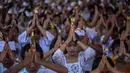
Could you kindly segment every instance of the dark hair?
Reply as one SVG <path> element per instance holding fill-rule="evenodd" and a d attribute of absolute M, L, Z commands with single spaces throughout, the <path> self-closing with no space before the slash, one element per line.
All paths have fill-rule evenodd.
<path fill-rule="evenodd" d="M 29 44 L 27 44 L 22 48 L 21 52 L 21 56 L 24 61 L 24 59 L 26 50 L 28 52 L 31 46 L 30 42 Z M 40 58 L 44 57 L 43 56 L 43 51 L 41 47 L 40 48 L 39 44 L 36 43 L 36 52 L 39 52 L 40 54 Z"/>
<path fill-rule="evenodd" d="M 116 41 L 115 39 L 111 46 L 112 50 L 113 53 L 115 49 L 117 46 L 120 46 L 120 39 L 116 39 Z"/>
<path fill-rule="evenodd" d="M 94 62 L 93 60 L 92 70 L 96 69 L 98 66 L 102 58 L 103 57 L 98 57 L 96 58 L 95 58 Z M 114 64 L 112 60 L 108 57 L 107 58 L 107 59 L 111 66 L 114 67 Z"/>

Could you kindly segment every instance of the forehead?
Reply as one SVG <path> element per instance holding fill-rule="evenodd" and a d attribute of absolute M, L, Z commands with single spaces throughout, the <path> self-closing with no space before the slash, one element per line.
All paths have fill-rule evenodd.
<path fill-rule="evenodd" d="M 72 41 L 68 44 L 69 46 L 72 45 L 70 46 L 75 45 L 73 46 L 77 45 L 76 42 Z"/>

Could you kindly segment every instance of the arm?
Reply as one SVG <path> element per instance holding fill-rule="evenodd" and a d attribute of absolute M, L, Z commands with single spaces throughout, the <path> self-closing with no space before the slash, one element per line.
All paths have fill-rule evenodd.
<path fill-rule="evenodd" d="M 86 45 L 80 41 L 77 41 L 77 44 L 84 50 L 85 50 L 90 46 Z"/>
<path fill-rule="evenodd" d="M 17 73 L 25 67 L 23 63 L 22 62 L 18 64 L 5 71 L 4 73 Z"/>
<path fill-rule="evenodd" d="M 115 17 L 114 15 L 112 18 L 112 26 L 108 32 L 105 36 L 102 42 L 102 43 L 106 43 L 109 38 L 112 34 L 115 26 L 115 21 L 114 23 Z"/>
<path fill-rule="evenodd" d="M 7 48 L 7 43 L 6 44 L 5 42 L 4 49 L 0 54 L 0 62 L 1 64 L 6 55 L 8 51 Z"/>
<path fill-rule="evenodd" d="M 65 69 L 65 67 L 51 62 L 47 61 L 44 60 L 44 61 L 40 59 L 40 55 L 37 53 L 35 53 L 35 62 L 38 64 L 43 65 L 43 66 L 53 70 L 59 73 L 67 73 L 68 72 L 66 67 Z"/>
<path fill-rule="evenodd" d="M 123 73 L 121 71 L 117 70 L 117 69 L 112 67 L 109 63 L 106 57 L 105 61 L 106 59 L 106 65 L 109 71 L 111 71 L 113 73 Z"/>
<path fill-rule="evenodd" d="M 124 41 L 120 41 L 120 46 L 119 53 L 118 54 L 114 56 L 114 60 L 117 60 L 121 55 L 122 57 L 123 53 L 124 48 L 123 50 L 124 46 Z"/>
<path fill-rule="evenodd" d="M 63 52 L 65 49 L 65 48 L 72 39 L 74 31 L 74 28 L 72 24 L 71 27 L 67 40 L 60 46 L 60 48 Z"/>
<path fill-rule="evenodd" d="M 38 63 L 46 67 L 55 71 L 59 73 L 68 73 L 67 68 L 63 67 L 65 66 L 60 65 L 47 61 L 42 61 L 44 62 L 40 61 L 42 62 Z"/>
<path fill-rule="evenodd" d="M 103 24 L 106 29 L 108 29 L 108 27 L 102 15 L 101 14 L 101 19 Z"/>
<path fill-rule="evenodd" d="M 97 68 L 90 73 L 102 73 L 100 72 L 104 69 L 105 65 L 105 58 L 104 57 L 106 56 L 102 56 L 102 58 Z"/>
<path fill-rule="evenodd" d="M 98 9 L 96 5 L 95 8 L 95 13 L 92 21 L 88 26 L 92 28 L 93 27 L 94 27 L 97 21 L 98 17 Z"/>
<path fill-rule="evenodd" d="M 124 48 L 124 53 L 123 51 L 124 55 L 125 55 L 130 58 L 130 54 L 126 52 L 126 48 Z"/>
<path fill-rule="evenodd" d="M 45 59 L 51 55 L 59 48 L 61 41 L 61 37 L 59 35 L 58 38 L 54 46 L 54 48 L 49 51 L 48 52 L 44 53 L 44 57 Z"/>
<path fill-rule="evenodd" d="M 26 32 L 28 36 L 32 31 L 32 30 L 35 26 L 35 16 L 34 14 L 34 18 L 33 18 L 31 26 L 27 28 Z"/>
<path fill-rule="evenodd" d="M 10 68 L 3 73 L 17 73 L 25 67 L 33 62 L 34 53 L 29 49 L 29 52 L 28 52 L 26 57 L 25 57 L 24 61 L 23 61 L 20 63 Z"/>
<path fill-rule="evenodd" d="M 125 54 L 126 56 L 130 58 L 130 54 L 126 53 Z"/>

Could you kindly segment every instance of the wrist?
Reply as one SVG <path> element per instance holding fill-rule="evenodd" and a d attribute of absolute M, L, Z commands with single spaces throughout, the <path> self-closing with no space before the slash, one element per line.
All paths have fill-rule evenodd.
<path fill-rule="evenodd" d="M 120 41 L 124 41 L 124 38 L 120 37 Z"/>

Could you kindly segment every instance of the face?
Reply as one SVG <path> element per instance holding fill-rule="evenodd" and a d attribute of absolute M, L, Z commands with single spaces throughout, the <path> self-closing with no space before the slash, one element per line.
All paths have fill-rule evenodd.
<path fill-rule="evenodd" d="M 59 25 L 60 23 L 59 24 L 60 18 L 59 17 L 55 17 L 53 21 L 54 21 L 55 24 Z"/>
<path fill-rule="evenodd" d="M 74 56 L 78 54 L 78 47 L 76 43 L 75 42 L 71 42 L 67 45 L 66 49 L 68 54 L 72 56 Z"/>
<path fill-rule="evenodd" d="M 13 66 L 14 62 L 9 56 L 10 55 L 6 55 L 2 62 L 3 66 L 8 69 Z"/>
<path fill-rule="evenodd" d="M 40 65 L 33 62 L 32 63 L 27 66 L 26 65 L 26 70 L 30 73 L 37 73 L 38 69 L 39 71 Z M 27 53 L 27 51 L 25 54 L 26 57 Z"/>

